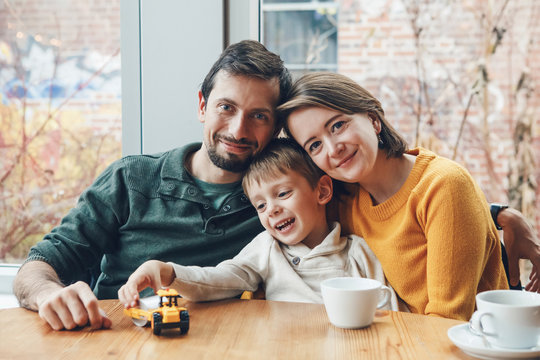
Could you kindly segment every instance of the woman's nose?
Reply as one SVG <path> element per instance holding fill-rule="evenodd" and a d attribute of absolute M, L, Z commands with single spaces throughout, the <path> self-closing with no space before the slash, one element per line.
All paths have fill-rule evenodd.
<path fill-rule="evenodd" d="M 332 157 L 339 155 L 343 150 L 344 149 L 344 145 L 340 142 L 328 142 L 327 147 L 329 150 L 329 155 Z"/>

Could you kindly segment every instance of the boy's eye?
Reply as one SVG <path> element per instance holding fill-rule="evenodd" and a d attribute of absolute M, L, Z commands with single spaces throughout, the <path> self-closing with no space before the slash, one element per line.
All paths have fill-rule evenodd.
<path fill-rule="evenodd" d="M 292 192 L 289 190 L 285 191 L 283 191 L 278 193 L 278 197 L 280 197 L 281 198 L 286 196 Z"/>
<path fill-rule="evenodd" d="M 265 203 L 259 203 L 261 204 L 256 204 L 255 208 L 256 208 L 257 211 L 261 211 L 264 210 L 265 206 Z"/>

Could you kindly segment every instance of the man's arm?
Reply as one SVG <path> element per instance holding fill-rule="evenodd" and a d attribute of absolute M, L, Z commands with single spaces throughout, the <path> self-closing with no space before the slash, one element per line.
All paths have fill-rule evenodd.
<path fill-rule="evenodd" d="M 61 282 L 55 270 L 48 264 L 42 261 L 30 261 L 23 265 L 14 279 L 13 290 L 22 307 L 39 312 L 39 316 L 47 322 L 54 330 L 73 329 L 78 326 L 84 326 L 90 323 L 91 328 L 110 328 L 111 322 L 99 307 L 97 299 L 88 285 L 81 281 L 66 287 Z"/>
<path fill-rule="evenodd" d="M 540 292 L 540 281 L 538 281 L 538 275 L 540 272 L 540 242 L 533 229 L 521 212 L 511 208 L 507 208 L 499 212 L 497 218 L 497 223 L 503 228 L 503 239 L 507 253 L 508 259 L 510 283 L 515 286 L 519 281 L 520 276 L 519 263 L 519 259 L 529 259 L 533 265 L 533 269 L 530 277 L 531 281 L 526 285 L 525 289 L 529 291 Z"/>

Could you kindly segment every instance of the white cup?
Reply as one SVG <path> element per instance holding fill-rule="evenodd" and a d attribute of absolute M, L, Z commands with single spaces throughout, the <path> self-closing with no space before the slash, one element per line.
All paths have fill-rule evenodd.
<path fill-rule="evenodd" d="M 321 290 L 323 299 L 327 314 L 331 323 L 337 327 L 349 329 L 368 327 L 373 321 L 374 315 L 376 310 L 386 305 L 392 297 L 391 289 L 376 280 L 356 277 L 339 277 L 325 280 L 321 283 Z M 380 298 L 384 292 L 384 298 Z"/>
<path fill-rule="evenodd" d="M 540 335 L 540 294 L 531 292 L 515 290 L 495 290 L 479 293 L 476 297 L 477 310 L 470 319 L 470 325 L 471 331 L 477 335 L 483 336 L 493 345 L 506 348 L 522 349 L 535 347 L 539 345 Z"/>

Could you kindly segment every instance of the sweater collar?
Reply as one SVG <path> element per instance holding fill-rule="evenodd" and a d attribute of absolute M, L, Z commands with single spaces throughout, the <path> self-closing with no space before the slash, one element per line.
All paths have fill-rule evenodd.
<path fill-rule="evenodd" d="M 368 192 L 360 187 L 359 190 L 359 200 L 360 206 L 368 211 L 370 216 L 373 216 L 382 220 L 386 218 L 402 207 L 408 200 L 411 193 L 420 180 L 427 166 L 436 156 L 436 154 L 421 147 L 417 147 L 406 152 L 406 154 L 416 156 L 415 163 L 410 173 L 405 182 L 398 192 L 382 203 L 377 205 L 373 205 L 372 200 Z"/>
<path fill-rule="evenodd" d="M 312 249 L 308 248 L 304 243 L 300 243 L 293 245 L 285 245 L 281 244 L 282 248 L 288 253 L 294 256 L 300 256 L 305 259 L 307 259 L 319 256 L 341 252 L 346 245 L 346 238 L 341 236 L 341 225 L 337 222 L 333 222 L 331 225 L 331 231 L 325 238 L 321 244 Z"/>

